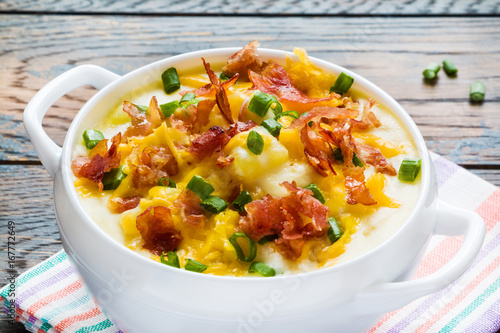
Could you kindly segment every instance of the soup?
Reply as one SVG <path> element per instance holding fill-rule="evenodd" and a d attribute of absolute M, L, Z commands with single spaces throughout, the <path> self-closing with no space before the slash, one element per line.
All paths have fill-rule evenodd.
<path fill-rule="evenodd" d="M 177 73 L 175 68 L 167 69 L 156 83 L 123 94 L 123 98 L 110 106 L 101 122 L 85 132 L 74 150 L 72 166 L 75 187 L 87 212 L 104 231 L 133 251 L 170 266 L 206 274 L 256 277 L 307 272 L 350 260 L 372 249 L 386 240 L 404 223 L 416 202 L 420 190 L 419 158 L 414 142 L 398 118 L 363 92 L 351 87 L 353 79 L 344 73 L 336 75 L 322 71 L 309 61 L 304 50 L 296 49 L 284 64 L 259 59 L 256 41 L 236 53 L 223 64 L 209 64 L 203 59 L 190 70 Z"/>

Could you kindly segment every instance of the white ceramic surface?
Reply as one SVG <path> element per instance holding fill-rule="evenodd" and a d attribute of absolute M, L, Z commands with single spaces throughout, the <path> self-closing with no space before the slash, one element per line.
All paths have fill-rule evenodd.
<path fill-rule="evenodd" d="M 38 92 L 26 108 L 24 115 L 25 127 L 41 161 L 54 179 L 54 197 L 58 224 L 64 248 L 82 276 L 89 290 L 105 313 L 125 332 L 281 332 L 302 332 L 306 330 L 318 332 L 359 332 L 384 312 L 396 309 L 419 297 L 438 291 L 456 279 L 469 267 L 482 245 L 485 229 L 483 221 L 477 214 L 444 204 L 436 199 L 437 185 L 433 165 L 422 137 L 413 121 L 398 103 L 374 84 L 344 68 L 316 59 L 310 58 L 317 66 L 333 73 L 345 72 L 355 78 L 353 89 L 363 90 L 398 116 L 413 138 L 422 158 L 421 193 L 412 214 L 405 223 L 389 240 L 367 253 L 351 261 L 309 273 L 268 278 L 241 278 L 213 276 L 176 269 L 142 257 L 118 243 L 105 233 L 91 220 L 82 207 L 74 188 L 71 170 L 71 155 L 75 142 L 83 130 L 96 124 L 103 117 L 98 111 L 115 104 L 123 93 L 157 80 L 165 69 L 174 66 L 181 71 L 199 63 L 202 56 L 209 62 L 221 63 L 239 49 L 213 49 L 186 54 L 162 60 L 141 68 L 121 77 L 97 66 L 87 65 L 77 67 L 57 77 Z M 101 90 L 82 107 L 69 128 L 63 148 L 58 147 L 43 131 L 41 120 L 51 104 L 70 90 L 88 84 Z M 429 238 L 436 234 L 465 236 L 461 249 L 450 262 L 437 272 L 425 278 L 411 281 L 402 281 L 401 275 L 410 268 L 415 268 Z M 261 58 L 284 61 L 286 52 L 259 48 Z"/>

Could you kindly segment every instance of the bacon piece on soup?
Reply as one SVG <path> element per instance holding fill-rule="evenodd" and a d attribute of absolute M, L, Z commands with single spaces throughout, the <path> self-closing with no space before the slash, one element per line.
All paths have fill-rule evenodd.
<path fill-rule="evenodd" d="M 363 162 L 370 165 L 374 166 L 376 171 L 385 174 L 392 176 L 396 176 L 397 172 L 393 166 L 388 162 L 379 149 L 375 148 L 371 146 L 357 143 L 356 145 L 358 149 L 358 155 Z"/>
<path fill-rule="evenodd" d="M 221 81 L 210 67 L 210 64 L 206 62 L 204 58 L 202 58 L 203 63 L 210 80 L 216 92 L 215 96 L 216 98 L 217 104 L 221 113 L 224 117 L 230 124 L 234 123 L 229 103 L 225 89 Z"/>
<path fill-rule="evenodd" d="M 122 213 L 122 212 L 136 208 L 139 205 L 141 197 L 139 196 L 135 196 L 133 197 L 129 197 L 125 198 L 117 197 L 110 200 L 108 205 L 113 213 Z"/>
<path fill-rule="evenodd" d="M 102 180 L 104 173 L 118 167 L 120 163 L 121 155 L 117 150 L 121 140 L 121 133 L 119 133 L 112 138 L 110 147 L 107 150 L 107 139 L 103 140 L 96 145 L 91 151 L 88 157 L 77 157 L 72 162 L 72 170 L 75 176 L 89 179 L 98 184 L 100 192 L 103 190 Z"/>
<path fill-rule="evenodd" d="M 191 104 L 186 108 L 179 107 L 175 111 L 170 117 L 169 120 L 173 127 L 181 131 L 186 132 L 191 130 L 196 133 L 200 131 L 202 127 L 209 123 L 209 117 L 212 110 L 217 101 L 210 99 L 199 101 L 198 105 Z"/>
<path fill-rule="evenodd" d="M 229 126 L 229 128 L 227 131 L 229 138 L 232 138 L 238 134 L 247 131 L 256 126 L 257 126 L 257 124 L 250 120 L 246 122 L 237 121 L 236 123 L 235 123 Z"/>
<path fill-rule="evenodd" d="M 234 161 L 234 157 L 232 156 L 225 156 L 221 154 L 217 159 L 216 162 L 216 166 L 220 168 L 223 168 L 228 166 Z"/>
<path fill-rule="evenodd" d="M 248 74 L 248 70 L 252 70 L 258 72 L 260 71 L 261 65 L 258 58 L 257 49 L 260 45 L 258 41 L 252 41 L 230 57 L 227 61 L 227 64 L 223 67 L 223 71 L 227 76 L 232 76 L 239 73 L 245 80 Z"/>
<path fill-rule="evenodd" d="M 323 118 L 327 118 L 329 120 L 335 120 L 335 121 L 347 119 L 351 119 L 356 118 L 359 114 L 358 110 L 354 110 L 345 108 L 340 108 L 328 107 L 324 106 L 322 107 L 315 107 L 310 110 L 306 116 L 302 116 L 292 122 L 292 124 L 287 128 L 291 129 L 296 128 L 300 128 L 311 121 L 318 121 Z"/>
<path fill-rule="evenodd" d="M 365 183 L 365 179 L 364 172 L 363 168 L 359 167 L 344 167 L 343 172 L 345 176 L 345 186 L 347 190 L 347 203 L 353 205 L 359 203 L 366 205 L 373 205 L 377 203 L 373 198 L 370 193 Z"/>
<path fill-rule="evenodd" d="M 319 135 L 308 125 L 302 128 L 300 135 L 301 140 L 304 146 L 304 152 L 308 161 L 313 167 L 321 176 L 326 177 L 327 175 L 327 171 L 330 170 L 333 174 L 337 174 L 336 173 L 333 167 L 333 151 L 329 143 L 326 141 Z M 314 122 L 313 127 L 316 127 L 315 124 Z"/>
<path fill-rule="evenodd" d="M 200 204 L 202 200 L 193 192 L 187 189 L 186 188 L 179 196 L 175 201 L 174 204 L 180 211 L 180 215 L 184 221 L 191 225 L 198 227 L 203 227 L 208 218 L 204 214 L 204 208 Z"/>
<path fill-rule="evenodd" d="M 206 85 L 194 90 L 189 90 L 180 92 L 181 97 L 182 96 L 190 92 L 194 93 L 197 97 L 202 97 L 215 96 L 216 90 L 211 83 L 206 84 Z M 238 78 L 239 78 L 239 74 L 236 74 L 229 79 L 223 82 L 222 81 L 222 86 L 226 88 L 229 88 L 234 85 Z"/>
<path fill-rule="evenodd" d="M 283 230 L 283 226 L 284 218 L 281 209 L 281 198 L 272 196 L 268 194 L 263 198 L 259 200 L 255 200 L 245 205 L 245 209 L 248 215 L 240 217 L 239 228 L 249 237 L 256 241 L 260 240 L 263 236 L 278 234 Z"/>
<path fill-rule="evenodd" d="M 324 98 L 312 98 L 299 90 L 293 85 L 290 77 L 284 68 L 276 63 L 271 62 L 265 64 L 261 72 L 259 74 L 249 69 L 249 78 L 253 85 L 253 88 L 269 94 L 275 95 L 281 100 L 300 103 L 307 103 L 305 104 L 322 102 L 331 100 L 335 97 L 333 94 Z"/>
<path fill-rule="evenodd" d="M 132 179 L 135 188 L 148 187 L 156 186 L 158 180 L 164 177 L 170 177 L 176 175 L 178 172 L 178 165 L 173 155 L 168 147 L 147 146 L 138 157 L 137 163 L 133 172 Z"/>
<path fill-rule="evenodd" d="M 356 119 L 351 120 L 351 121 L 353 128 L 361 129 L 363 130 L 367 129 L 371 127 L 380 127 L 382 124 L 371 110 L 371 108 L 375 105 L 375 101 L 369 98 L 367 103 L 364 104 L 361 120 L 354 120 Z"/>
<path fill-rule="evenodd" d="M 203 126 L 206 126 L 209 122 L 209 118 L 210 114 L 214 107 L 216 103 L 216 101 L 211 99 L 206 99 L 208 100 L 204 100 L 200 101 L 196 107 L 197 109 L 197 114 L 196 121 L 193 126 L 194 131 L 199 132 Z"/>
<path fill-rule="evenodd" d="M 172 218 L 171 213 L 169 208 L 160 206 L 150 207 L 136 218 L 136 226 L 144 241 L 143 247 L 156 255 L 160 255 L 164 252 L 173 251 L 183 239 L 180 232 L 176 230 Z"/>
<path fill-rule="evenodd" d="M 154 129 L 161 125 L 161 110 L 158 105 L 157 99 L 153 96 L 149 105 L 146 113 L 140 112 L 136 105 L 128 101 L 124 101 L 123 109 L 131 118 L 132 125 L 128 127 L 124 135 L 125 138 L 132 136 L 144 136 L 148 135 L 152 133 Z"/>
<path fill-rule="evenodd" d="M 208 131 L 199 136 L 193 140 L 192 144 L 189 149 L 189 152 L 197 156 L 201 160 L 212 155 L 214 152 L 222 150 L 225 145 L 229 139 L 227 133 L 219 126 L 212 126 Z"/>
<path fill-rule="evenodd" d="M 305 240 L 301 239 L 285 239 L 281 238 L 274 241 L 276 245 L 278 250 L 286 257 L 291 260 L 297 260 L 301 256 L 302 252 L 305 242 Z"/>

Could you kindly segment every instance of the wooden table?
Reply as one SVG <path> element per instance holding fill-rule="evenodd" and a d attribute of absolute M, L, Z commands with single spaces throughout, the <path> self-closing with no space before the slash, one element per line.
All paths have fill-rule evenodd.
<path fill-rule="evenodd" d="M 362 0 L 340 2 L 287 0 L 283 1 L 173 1 L 169 2 L 97 0 L 91 1 L 13 0 L 0 2 L 0 191 L 1 195 L 0 210 L 2 249 L 7 247 L 7 220 L 16 222 L 16 269 L 20 273 L 59 251 L 61 246 L 54 216 L 51 178 L 41 165 L 21 124 L 23 110 L 35 93 L 54 77 L 75 66 L 83 64 L 96 64 L 121 75 L 149 63 L 178 54 L 202 49 L 233 46 L 240 47 L 253 40 L 259 40 L 262 47 L 291 50 L 296 46 L 305 48 L 310 55 L 344 66 L 367 78 L 390 94 L 410 113 L 422 132 L 430 149 L 455 162 L 496 185 L 500 184 L 500 3 L 494 0 L 470 1 L 430 1 L 419 0 L 403 3 Z M 83 86 L 60 99 L 49 111 L 43 122 L 47 132 L 58 144 L 62 143 L 67 129 L 76 113 L 96 90 Z M 449 78 L 441 70 L 438 80 L 431 85 L 423 81 L 421 72 L 431 62 L 440 62 L 447 58 L 452 58 L 459 70 L 457 78 Z M 487 84 L 486 98 L 482 104 L 471 104 L 469 100 L 469 86 L 476 79 Z M 25 332 L 21 325 L 9 326 L 6 316 L 1 316 L 0 332 Z M 1 282 L 6 285 L 6 251 L 3 251 Z"/>

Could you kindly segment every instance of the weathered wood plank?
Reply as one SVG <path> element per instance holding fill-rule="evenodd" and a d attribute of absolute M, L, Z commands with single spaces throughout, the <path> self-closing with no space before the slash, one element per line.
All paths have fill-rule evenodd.
<path fill-rule="evenodd" d="M 288 15 L 292 14 L 313 15 L 439 15 L 484 14 L 500 14 L 500 5 L 496 0 L 468 1 L 460 0 L 438 1 L 427 0 L 405 1 L 358 0 L 338 1 L 311 1 L 289 0 L 274 1 L 270 0 L 261 1 L 251 0 L 222 0 L 208 1 L 178 0 L 162 2 L 156 1 L 135 1 L 101 0 L 83 1 L 41 0 L 37 1 L 23 0 L 0 2 L 0 10 L 9 11 L 59 12 L 110 13 L 119 13 L 190 14 L 257 14 Z"/>
<path fill-rule="evenodd" d="M 186 17 L 120 17 L 92 16 L 45 16 L 3 15 L 0 19 L 0 75 L 6 83 L 0 87 L 0 102 L 4 107 L 0 112 L 0 160 L 20 161 L 25 160 L 35 161 L 37 158 L 25 134 L 21 121 L 23 109 L 37 90 L 57 75 L 78 64 L 93 63 L 122 74 L 146 64 L 172 55 L 214 47 L 240 46 L 254 39 L 260 40 L 263 47 L 292 50 L 294 46 L 304 47 L 312 55 L 344 66 L 366 77 L 392 95 L 414 117 L 431 149 L 459 163 L 499 165 L 500 143 L 500 75 L 500 21 L 494 18 L 448 18 L 439 20 L 420 18 L 254 18 L 247 17 L 231 18 L 198 17 L 196 26 Z M 95 91 L 90 88 L 80 88 L 58 101 L 49 112 L 44 121 L 48 134 L 58 143 L 62 143 L 66 131 L 75 113 Z M 459 68 L 458 78 L 448 78 L 442 71 L 436 84 L 430 85 L 423 82 L 421 72 L 429 62 L 442 60 L 449 57 L 453 59 Z M 468 100 L 469 83 L 476 79 L 484 81 L 487 86 L 486 101 L 481 105 L 471 105 Z"/>

